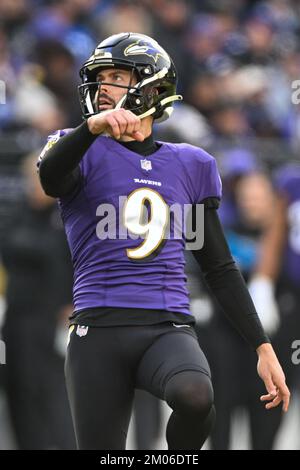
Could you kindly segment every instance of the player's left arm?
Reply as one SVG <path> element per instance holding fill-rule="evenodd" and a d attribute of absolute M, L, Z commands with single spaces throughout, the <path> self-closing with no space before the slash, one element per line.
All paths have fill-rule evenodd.
<path fill-rule="evenodd" d="M 192 251 L 202 270 L 207 283 L 224 312 L 240 333 L 257 352 L 259 358 L 258 363 L 258 372 L 265 384 L 268 394 L 262 397 L 262 401 L 273 400 L 265 407 L 271 408 L 283 401 L 283 410 L 287 411 L 289 400 L 289 392 L 285 382 L 285 378 L 275 353 L 263 328 L 251 298 L 245 282 L 231 255 L 216 209 L 207 205 L 204 216 L 204 245 L 202 249 Z"/>
<path fill-rule="evenodd" d="M 265 406 L 266 409 L 270 409 L 276 407 L 283 401 L 283 405 L 282 407 L 283 411 L 287 412 L 289 406 L 290 396 L 290 392 L 285 381 L 285 376 L 274 351 L 271 344 L 263 344 L 257 348 L 258 360 L 257 369 L 259 375 L 264 382 L 268 394 L 260 397 L 261 401 L 268 402 Z"/>

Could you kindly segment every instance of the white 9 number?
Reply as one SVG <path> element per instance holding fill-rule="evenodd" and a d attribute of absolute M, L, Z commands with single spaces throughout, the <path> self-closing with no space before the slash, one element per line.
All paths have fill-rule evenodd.
<path fill-rule="evenodd" d="M 159 247 L 163 240 L 166 229 L 169 219 L 169 209 L 167 204 L 159 193 L 149 188 L 140 188 L 129 194 L 124 209 L 124 224 L 129 231 L 137 235 L 145 236 L 145 240 L 138 247 L 131 249 L 127 249 L 127 255 L 130 259 L 137 260 L 146 258 L 154 252 Z M 150 215 L 148 223 L 143 223 L 144 212 L 146 208 L 145 205 L 146 201 L 150 207 Z"/>

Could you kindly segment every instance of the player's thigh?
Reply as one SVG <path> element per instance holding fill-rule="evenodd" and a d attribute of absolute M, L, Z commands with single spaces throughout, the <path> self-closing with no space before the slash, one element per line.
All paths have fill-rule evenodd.
<path fill-rule="evenodd" d="M 199 345 L 196 334 L 192 326 L 181 327 L 177 328 L 172 325 L 166 325 L 157 328 L 160 333 L 147 350 L 140 362 L 137 373 L 137 387 L 148 391 L 161 399 L 165 399 L 165 391 L 166 385 L 170 378 L 181 372 L 188 371 L 196 371 L 206 376 L 210 380 L 211 374 L 208 362 L 204 354 Z"/>
<path fill-rule="evenodd" d="M 126 364 L 117 336 L 113 328 L 89 328 L 86 335 L 78 336 L 75 328 L 71 335 L 68 347 L 65 368 L 67 388 L 78 445 L 80 449 L 124 449 L 131 411 L 134 390 L 130 364 Z"/>

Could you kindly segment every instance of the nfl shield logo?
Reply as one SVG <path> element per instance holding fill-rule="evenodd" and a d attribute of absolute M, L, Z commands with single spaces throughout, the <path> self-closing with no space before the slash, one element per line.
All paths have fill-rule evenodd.
<path fill-rule="evenodd" d="M 83 337 L 83 336 L 87 335 L 88 330 L 88 326 L 84 326 L 78 325 L 77 328 L 76 333 L 79 337 Z"/>
<path fill-rule="evenodd" d="M 148 159 L 145 159 L 141 160 L 141 168 L 147 171 L 148 171 L 152 170 L 152 166 L 151 161 L 147 160 Z"/>

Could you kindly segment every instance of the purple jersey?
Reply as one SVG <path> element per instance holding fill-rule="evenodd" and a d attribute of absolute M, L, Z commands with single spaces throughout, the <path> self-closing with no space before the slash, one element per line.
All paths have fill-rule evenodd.
<path fill-rule="evenodd" d="M 287 198 L 288 204 L 287 211 L 288 233 L 285 253 L 283 257 L 283 268 L 286 275 L 299 286 L 300 280 L 300 165 L 294 164 L 286 165 L 276 172 L 275 183 L 277 190 Z"/>
<path fill-rule="evenodd" d="M 126 227 L 144 228 L 140 219 L 140 204 L 146 200 L 150 208 L 150 224 L 157 217 L 163 217 L 164 208 L 176 203 L 180 205 L 198 203 L 208 197 L 221 197 L 221 183 L 215 160 L 203 150 L 187 144 L 173 144 L 160 142 L 160 148 L 150 156 L 144 157 L 128 149 L 110 137 L 99 136 L 86 153 L 81 162 L 82 184 L 74 193 L 58 200 L 72 256 L 74 268 L 74 296 L 75 312 L 96 307 L 114 307 L 156 309 L 189 314 L 189 301 L 184 270 L 184 239 L 171 237 L 162 242 L 161 224 L 156 226 L 147 240 L 137 234 L 135 239 L 126 236 Z M 111 225 L 110 238 L 103 239 L 103 220 Z M 63 135 L 65 131 L 60 131 L 51 138 L 56 140 Z M 126 201 L 120 205 L 120 195 Z"/>

